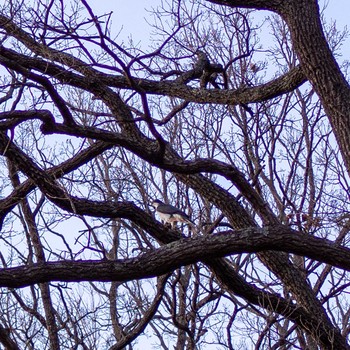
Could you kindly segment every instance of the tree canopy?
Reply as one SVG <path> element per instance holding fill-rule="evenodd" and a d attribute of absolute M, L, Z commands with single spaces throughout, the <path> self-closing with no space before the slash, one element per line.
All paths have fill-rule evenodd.
<path fill-rule="evenodd" d="M 0 7 L 0 148 L 1 152 L 0 249 L 0 344 L 5 349 L 135 349 L 140 348 L 181 349 L 349 349 L 349 285 L 350 257 L 349 241 L 350 89 L 346 76 L 348 65 L 340 61 L 338 51 L 348 33 L 323 19 L 318 0 L 171 0 L 150 11 L 149 25 L 154 29 L 149 45 L 120 38 L 112 13 L 101 13 L 93 0 L 8 1 Z M 196 226 L 179 223 L 175 228 L 162 222 L 150 204 L 157 198 L 189 214 Z"/>

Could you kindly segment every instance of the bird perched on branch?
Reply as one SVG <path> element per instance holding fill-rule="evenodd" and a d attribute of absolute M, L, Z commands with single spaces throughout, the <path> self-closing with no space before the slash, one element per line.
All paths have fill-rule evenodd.
<path fill-rule="evenodd" d="M 197 49 L 196 53 L 198 60 L 196 63 L 196 70 L 201 72 L 200 83 L 200 87 L 202 88 L 206 88 L 207 84 L 210 83 L 216 88 L 220 88 L 216 81 L 217 78 L 219 73 L 224 73 L 224 69 L 222 65 L 220 64 L 214 63 L 210 63 L 209 59 L 206 53 L 202 51 L 198 50 Z"/>
<path fill-rule="evenodd" d="M 177 222 L 183 222 L 188 224 L 193 227 L 195 227 L 194 223 L 186 213 L 179 209 L 169 204 L 166 204 L 161 201 L 157 199 L 150 204 L 156 209 L 156 212 L 162 221 L 163 223 L 167 223 L 171 224 L 172 228 L 175 228 Z"/>

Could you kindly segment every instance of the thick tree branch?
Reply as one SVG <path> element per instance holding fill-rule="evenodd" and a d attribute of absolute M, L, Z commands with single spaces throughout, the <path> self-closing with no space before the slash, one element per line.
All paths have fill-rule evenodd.
<path fill-rule="evenodd" d="M 281 0 L 206 0 L 209 2 L 222 5 L 233 7 L 247 8 L 252 9 L 269 10 L 273 11 L 278 8 L 281 2 Z"/>
<path fill-rule="evenodd" d="M 299 65 L 292 69 L 287 73 L 267 83 L 254 87 L 245 87 L 234 90 L 225 90 L 215 89 L 211 90 L 196 88 L 170 81 L 158 81 L 136 78 L 132 78 L 133 82 L 131 85 L 126 77 L 112 75 L 101 73 L 95 70 L 84 77 L 79 74 L 76 74 L 50 62 L 44 60 L 23 55 L 15 52 L 0 45 L 0 63 L 13 70 L 30 77 L 31 75 L 28 70 L 35 70 L 49 76 L 53 77 L 63 83 L 82 88 L 94 93 L 99 84 L 104 84 L 108 86 L 124 89 L 132 89 L 134 84 L 143 90 L 145 93 L 180 98 L 190 102 L 205 103 L 212 103 L 230 105 L 247 104 L 267 100 L 292 91 L 303 84 L 306 80 Z"/>
<path fill-rule="evenodd" d="M 158 276 L 168 273 L 182 266 L 195 263 L 202 260 L 208 261 L 232 254 L 249 253 L 270 250 L 282 251 L 302 255 L 345 270 L 350 271 L 350 249 L 342 247 L 327 240 L 299 233 L 283 226 L 275 227 L 251 228 L 235 231 L 229 231 L 213 235 L 193 237 L 170 243 L 152 251 L 147 252 L 136 258 L 113 261 L 64 261 L 32 264 L 34 265 L 1 269 L 0 274 L 0 287 L 17 288 L 39 283 L 57 281 L 71 282 L 86 281 L 117 281 L 121 282 Z"/>

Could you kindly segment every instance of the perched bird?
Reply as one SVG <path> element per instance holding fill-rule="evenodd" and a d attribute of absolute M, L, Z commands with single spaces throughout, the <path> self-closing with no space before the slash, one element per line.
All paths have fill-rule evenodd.
<path fill-rule="evenodd" d="M 171 205 L 163 203 L 163 202 L 157 199 L 150 204 L 156 209 L 156 211 L 163 223 L 170 223 L 173 228 L 175 227 L 177 222 L 183 222 L 195 227 L 194 223 L 186 213 L 179 209 Z"/>

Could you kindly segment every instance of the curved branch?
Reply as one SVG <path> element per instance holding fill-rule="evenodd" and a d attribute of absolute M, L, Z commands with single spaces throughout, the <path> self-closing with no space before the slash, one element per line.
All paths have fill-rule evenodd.
<path fill-rule="evenodd" d="M 307 81 L 300 66 L 294 67 L 287 73 L 271 81 L 255 87 L 243 87 L 235 90 L 205 89 L 192 87 L 172 81 L 156 81 L 147 79 L 133 78 L 133 84 L 130 84 L 127 78 L 103 73 L 94 70 L 90 71 L 84 76 L 69 71 L 53 63 L 37 58 L 30 57 L 13 51 L 0 45 L 0 63 L 9 68 L 27 76 L 31 73 L 26 73 L 25 69 L 39 71 L 44 74 L 55 78 L 63 83 L 84 89 L 96 94 L 99 85 L 104 84 L 110 87 L 114 87 L 124 89 L 132 89 L 134 84 L 141 88 L 145 93 L 180 98 L 190 102 L 203 103 L 212 103 L 230 105 L 246 104 L 255 102 L 264 101 L 292 91 Z"/>
<path fill-rule="evenodd" d="M 172 243 L 132 259 L 113 261 L 62 261 L 5 269 L 0 270 L 0 286 L 11 287 L 24 287 L 28 285 L 42 282 L 55 281 L 77 282 L 82 281 L 126 281 L 162 275 L 184 265 L 190 264 L 202 260 L 225 278 L 224 275 L 231 279 L 231 284 L 226 281 L 226 285 L 238 294 L 256 305 L 281 314 L 297 323 L 303 329 L 312 334 L 328 348 L 336 343 L 341 348 L 348 348 L 334 333 L 334 329 L 325 322 L 321 322 L 317 314 L 310 314 L 306 309 L 288 302 L 278 295 L 263 291 L 249 284 L 236 274 L 228 264 L 218 258 L 225 255 L 246 252 L 254 252 L 273 249 L 286 251 L 307 256 L 346 269 L 350 270 L 350 249 L 342 248 L 332 242 L 291 231 L 288 227 L 271 227 L 263 229 L 251 228 L 234 232 L 230 231 L 210 236 L 204 236 L 187 239 Z"/>
<path fill-rule="evenodd" d="M 19 288 L 38 283 L 57 281 L 71 282 L 88 281 L 116 281 L 123 282 L 138 279 L 148 278 L 163 275 L 183 266 L 202 261 L 210 262 L 210 260 L 229 255 L 244 253 L 255 253 L 270 250 L 282 251 L 305 256 L 345 270 L 350 271 L 350 249 L 338 245 L 330 241 L 296 232 L 282 225 L 278 227 L 251 228 L 235 231 L 227 231 L 213 235 L 184 238 L 179 241 L 173 242 L 135 258 L 113 261 L 90 260 L 84 261 L 64 261 L 41 263 L 11 268 L 5 268 L 0 271 L 0 287 Z"/>

